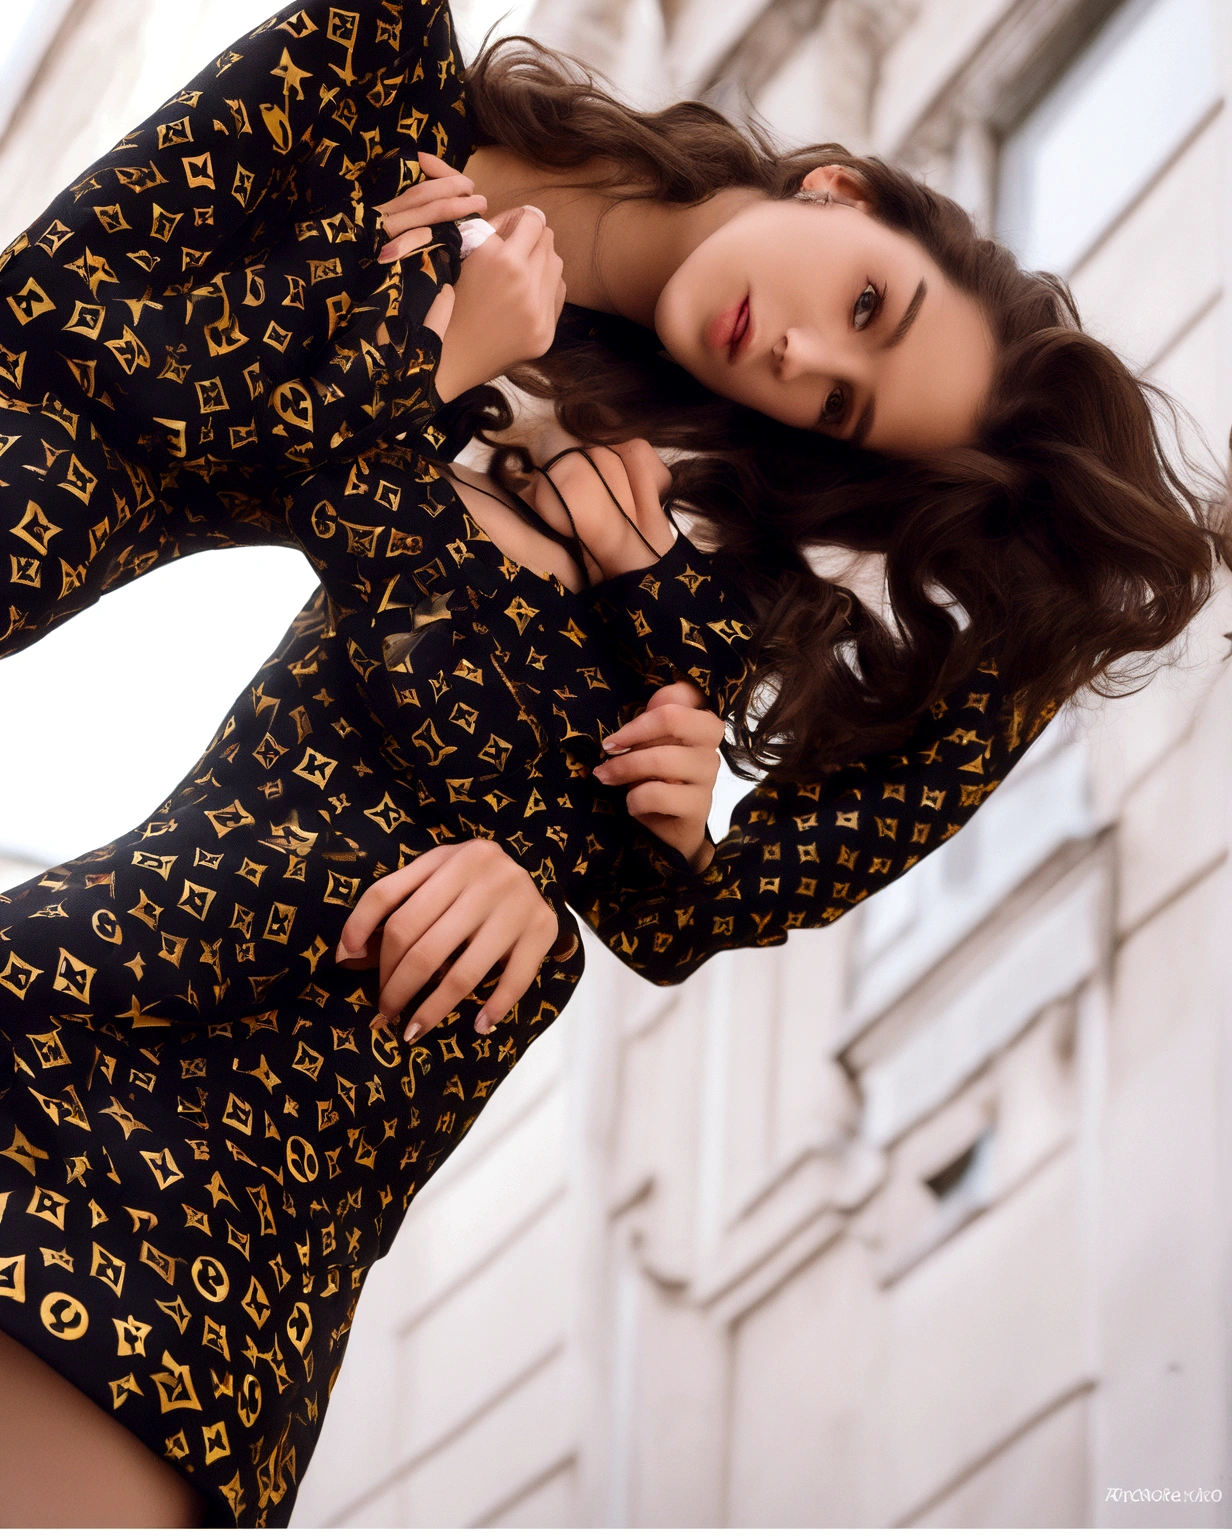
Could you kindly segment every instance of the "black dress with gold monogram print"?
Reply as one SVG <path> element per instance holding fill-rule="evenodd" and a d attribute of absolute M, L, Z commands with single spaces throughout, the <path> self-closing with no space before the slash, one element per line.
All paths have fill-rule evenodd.
<path fill-rule="evenodd" d="M 677 982 L 719 948 L 782 942 L 791 928 L 829 923 L 959 828 L 1026 746 L 990 668 L 926 719 L 906 751 L 812 784 L 761 786 L 747 798 L 704 877 L 639 829 L 591 774 L 604 737 L 672 677 L 691 676 L 719 713 L 729 708 L 751 638 L 742 604 L 684 536 L 657 563 L 579 595 L 504 558 L 467 515 L 436 461 L 447 445 L 432 379 L 438 344 L 420 323 L 440 283 L 457 273 L 456 230 L 394 269 L 377 266 L 374 205 L 417 174 L 418 146 L 463 163 L 469 148 L 455 45 L 444 0 L 363 0 L 348 9 L 317 1 L 287 8 L 233 48 L 71 188 L 9 253 L 0 281 L 1 655 L 16 651 L 114 586 L 193 549 L 256 540 L 298 544 L 323 583 L 184 781 L 139 829 L 0 898 L 0 1324 L 172 1463 L 202 1493 L 212 1523 L 286 1525 L 335 1378 L 366 1271 L 388 1249 L 411 1197 L 463 1137 L 497 1084 L 573 993 L 582 951 L 546 963 L 513 1015 L 488 1038 L 472 1028 L 490 979 L 423 1042 L 409 1048 L 376 1018 L 371 977 L 331 961 L 345 915 L 367 883 L 441 842 L 493 837 L 529 870 L 576 940 L 575 907 L 619 956 L 656 982 Z"/>

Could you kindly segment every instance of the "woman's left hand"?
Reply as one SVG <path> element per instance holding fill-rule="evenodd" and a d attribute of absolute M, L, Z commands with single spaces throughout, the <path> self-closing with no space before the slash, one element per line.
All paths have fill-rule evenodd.
<path fill-rule="evenodd" d="M 601 743 L 613 755 L 593 771 L 604 785 L 629 785 L 626 800 L 627 811 L 658 838 L 682 853 L 697 873 L 707 868 L 715 851 L 705 832 L 719 765 L 719 748 L 725 733 L 724 721 L 704 707 L 702 692 L 691 682 L 679 681 L 658 689 L 651 697 L 644 712 Z"/>
<path fill-rule="evenodd" d="M 530 875 L 496 842 L 481 838 L 438 846 L 371 884 L 344 925 L 336 959 L 348 969 L 380 969 L 379 1009 L 387 1020 L 395 1020 L 414 998 L 420 997 L 404 1038 L 417 1039 L 440 1022 L 498 966 L 501 976 L 474 1023 L 478 1033 L 489 1033 L 530 987 L 544 958 L 558 945 L 559 920 Z"/>

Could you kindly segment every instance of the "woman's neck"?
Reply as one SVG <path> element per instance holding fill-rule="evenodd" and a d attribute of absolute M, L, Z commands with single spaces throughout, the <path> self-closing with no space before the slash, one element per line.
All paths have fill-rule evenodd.
<path fill-rule="evenodd" d="M 589 187 L 586 167 L 571 171 L 546 170 L 501 147 L 483 147 L 474 153 L 464 169 L 487 199 L 490 215 L 527 203 L 541 207 L 553 232 L 570 302 L 584 307 L 619 315 L 652 329 L 657 303 L 665 285 L 689 255 L 720 226 L 765 195 L 749 188 L 729 188 L 694 206 L 682 206 L 595 190 Z"/>

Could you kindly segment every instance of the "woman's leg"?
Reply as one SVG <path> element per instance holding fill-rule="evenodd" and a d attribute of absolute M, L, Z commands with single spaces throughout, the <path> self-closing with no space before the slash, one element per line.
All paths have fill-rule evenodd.
<path fill-rule="evenodd" d="M 22 1345 L 0 1331 L 0 1502 L 0 1527 L 185 1527 L 200 1524 L 203 1502 L 186 1481 L 118 1422 Z"/>

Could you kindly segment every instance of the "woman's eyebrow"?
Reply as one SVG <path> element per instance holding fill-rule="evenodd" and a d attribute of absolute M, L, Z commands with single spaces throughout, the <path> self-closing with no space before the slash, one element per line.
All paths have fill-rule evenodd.
<path fill-rule="evenodd" d="M 917 317 L 927 292 L 926 282 L 922 277 L 906 309 L 894 331 L 882 346 L 881 350 L 887 350 L 896 346 L 903 340 Z"/>

